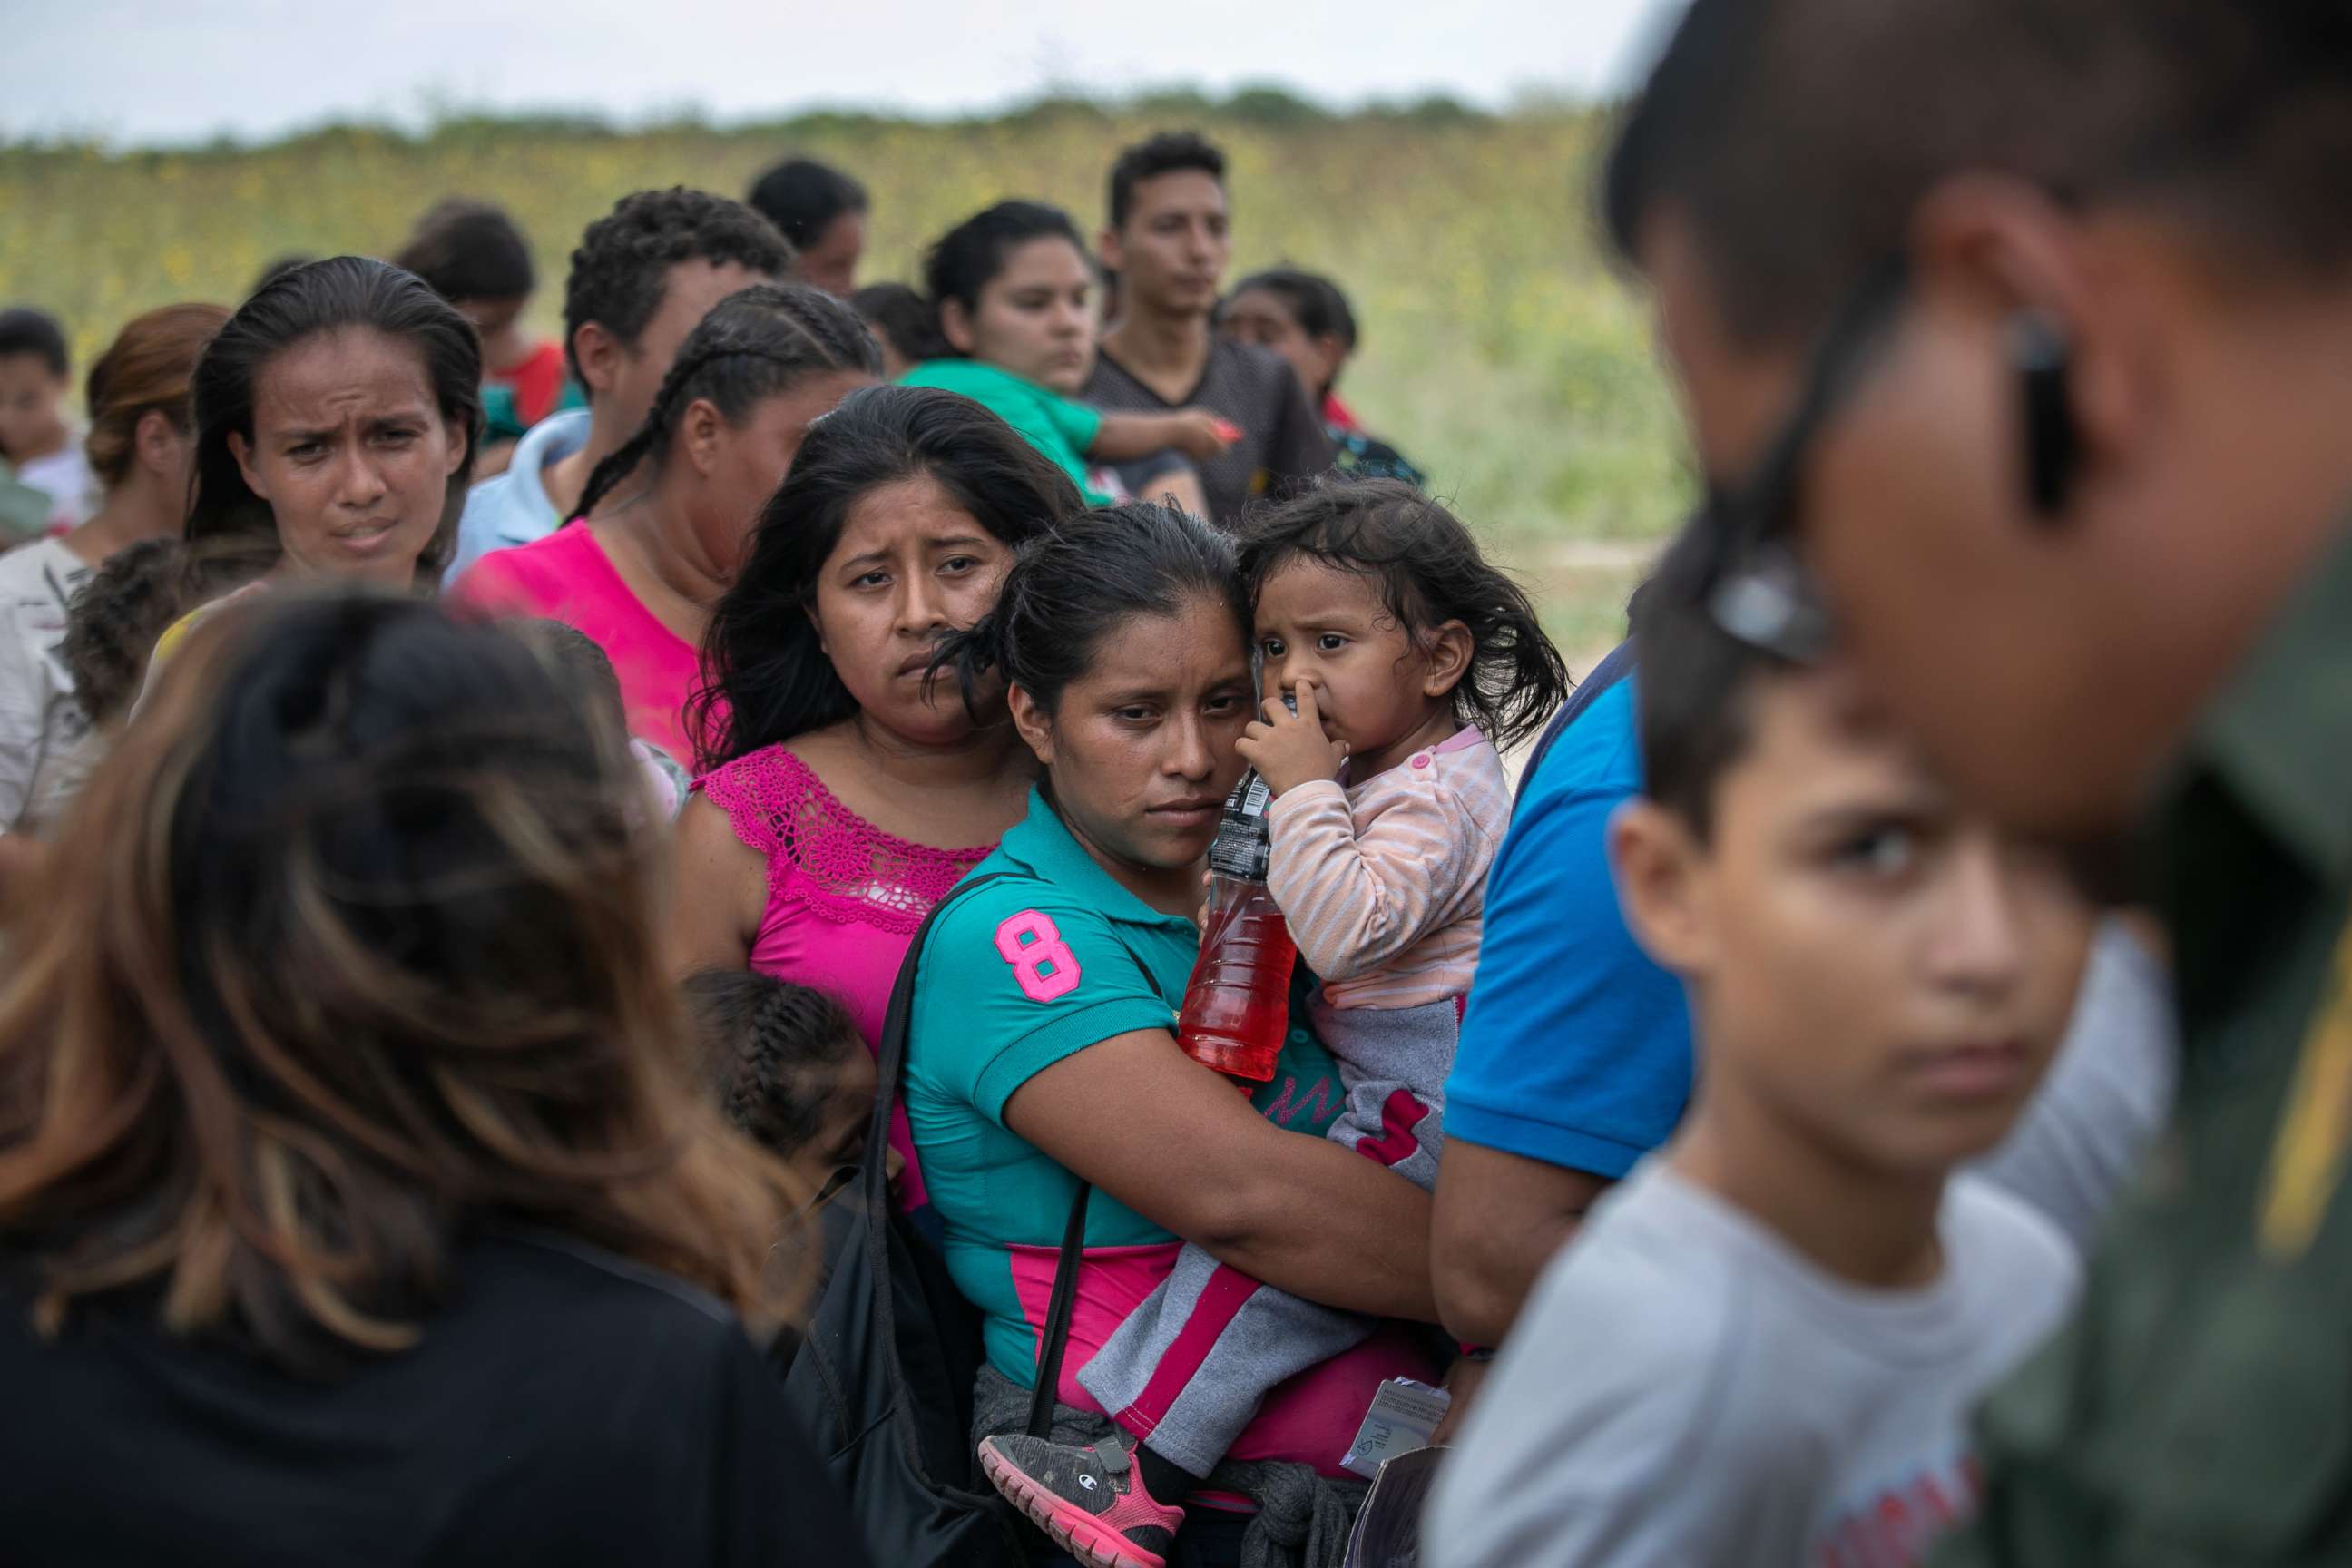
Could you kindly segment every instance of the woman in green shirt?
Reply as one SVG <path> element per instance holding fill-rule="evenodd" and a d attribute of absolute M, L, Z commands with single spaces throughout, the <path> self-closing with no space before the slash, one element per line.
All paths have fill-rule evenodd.
<path fill-rule="evenodd" d="M 1055 206 L 1012 200 L 988 208 L 946 233 L 925 257 L 925 285 L 938 316 L 939 336 L 959 357 L 925 360 L 901 377 L 906 384 L 940 388 L 971 397 L 992 410 L 1065 469 L 1094 505 L 1114 499 L 1089 480 L 1088 460 L 1124 464 L 1170 451 L 1203 462 L 1226 450 L 1237 433 L 1216 415 L 1197 408 L 1161 414 L 1105 414 L 1073 400 L 1094 367 L 1094 270 L 1069 217 Z"/>
<path fill-rule="evenodd" d="M 1274 1079 L 1247 1099 L 1180 1050 L 1171 1025 L 1195 956 L 1203 860 L 1243 764 L 1234 747 L 1257 705 L 1232 543 L 1211 525 L 1161 506 L 1139 504 L 1084 514 L 1024 548 L 990 617 L 943 645 L 971 693 L 1003 681 L 1014 726 L 1045 769 L 1025 818 L 971 875 L 999 878 L 949 902 L 926 940 L 917 973 L 903 1099 L 956 1284 L 984 1315 L 989 1378 L 1031 1385 L 1060 1240 L 1079 1182 L 1093 1183 L 1059 1400 L 1100 1418 L 1076 1373 L 1172 1268 L 1181 1240 L 1192 1240 L 1234 1269 L 1330 1306 L 1402 1319 L 1431 1320 L 1427 1195 L 1320 1135 L 1341 1105 L 1331 1058 L 1297 1009 Z M 1394 1324 L 1354 1350 L 1307 1370 L 1274 1391 L 1228 1458 L 1286 1461 L 1334 1475 L 1380 1381 L 1400 1375 L 1434 1381 L 1427 1352 Z M 1223 1521 L 1197 1510 L 1184 1531 L 1197 1546 Z M 1126 1439 L 1104 1430 L 1100 1451 L 1127 1453 Z"/>

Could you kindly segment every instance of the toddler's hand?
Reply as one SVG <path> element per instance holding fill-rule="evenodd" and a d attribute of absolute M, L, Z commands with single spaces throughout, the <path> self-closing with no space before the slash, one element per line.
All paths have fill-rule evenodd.
<path fill-rule="evenodd" d="M 1196 461 L 1205 462 L 1219 457 L 1243 435 L 1238 426 L 1205 410 L 1189 409 L 1177 415 L 1177 448 Z"/>
<path fill-rule="evenodd" d="M 1277 700 L 1263 703 L 1264 718 L 1246 726 L 1236 750 L 1260 774 L 1276 798 L 1304 783 L 1335 780 L 1348 754 L 1347 747 L 1328 738 L 1323 731 L 1312 684 L 1302 680 L 1293 688 L 1298 710 L 1294 714 Z"/>

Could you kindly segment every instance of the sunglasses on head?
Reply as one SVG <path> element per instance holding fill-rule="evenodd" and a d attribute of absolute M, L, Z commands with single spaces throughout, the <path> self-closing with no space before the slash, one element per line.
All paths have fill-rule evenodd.
<path fill-rule="evenodd" d="M 1727 635 L 1792 662 L 1815 663 L 1829 647 L 1831 617 L 1796 549 L 1795 537 L 1804 462 L 1822 430 L 1844 407 L 1907 292 L 1908 268 L 1900 254 L 1891 254 L 1867 275 L 1862 286 L 1838 308 L 1815 342 L 1801 397 L 1745 481 L 1734 486 L 1713 483 L 1691 526 L 1710 542 L 1701 590 L 1712 618 Z"/>
<path fill-rule="evenodd" d="M 1796 546 L 1803 464 L 1822 431 L 1843 409 L 1908 293 L 1908 268 L 1899 252 L 1882 260 L 1831 317 L 1810 356 L 1802 395 L 1746 482 L 1733 489 L 1714 484 L 1692 525 L 1709 544 L 1701 594 L 1712 618 L 1728 636 L 1795 663 L 1816 663 L 1827 650 L 1833 628 L 1826 605 Z M 2063 323 L 2043 310 L 2022 307 L 2010 320 L 2004 347 L 2018 381 L 2026 497 L 2033 518 L 2045 528 L 2062 523 L 2083 451 L 2069 390 L 2071 347 Z"/>

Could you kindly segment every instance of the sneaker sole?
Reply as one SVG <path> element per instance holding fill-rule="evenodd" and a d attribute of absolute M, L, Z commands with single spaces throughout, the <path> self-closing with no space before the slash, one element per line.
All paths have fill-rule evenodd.
<path fill-rule="evenodd" d="M 982 1441 L 978 1452 L 984 1474 L 999 1492 L 1021 1510 L 1023 1514 L 1087 1568 L 1166 1568 L 1166 1559 L 1142 1550 L 1115 1531 L 1108 1531 L 1097 1517 L 1059 1498 L 1032 1479 L 999 1452 L 991 1439 Z"/>

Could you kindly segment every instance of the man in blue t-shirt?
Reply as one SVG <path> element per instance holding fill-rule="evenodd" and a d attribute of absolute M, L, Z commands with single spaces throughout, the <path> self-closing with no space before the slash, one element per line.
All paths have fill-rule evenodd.
<path fill-rule="evenodd" d="M 1608 864 L 1610 816 L 1642 784 L 1628 648 L 1594 671 L 1539 749 L 1488 883 L 1482 953 L 1446 1094 L 1448 1128 L 1433 1220 L 1433 1274 L 1439 1309 L 1449 1331 L 1469 1345 L 1496 1346 L 1508 1331 L 1538 1273 L 1598 1195 L 1673 1131 L 1689 1098 L 1694 1070 L 1686 1005 L 1681 984 L 1642 953 L 1624 925 Z"/>

